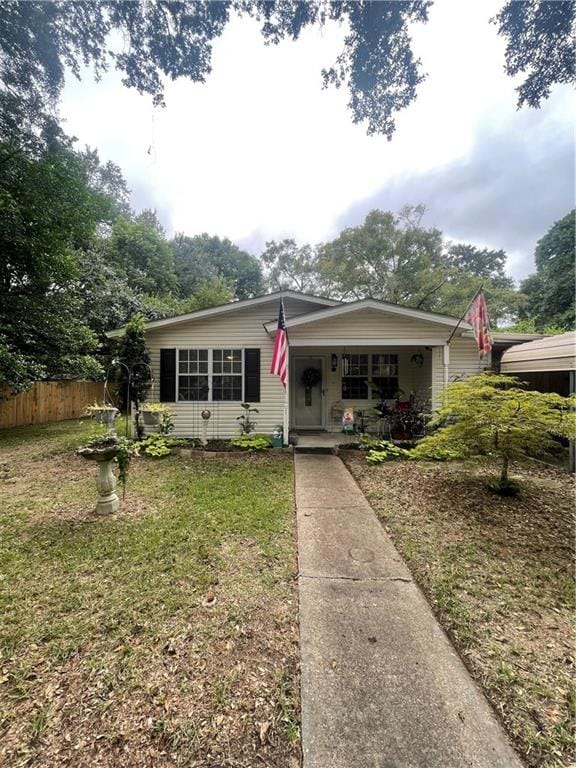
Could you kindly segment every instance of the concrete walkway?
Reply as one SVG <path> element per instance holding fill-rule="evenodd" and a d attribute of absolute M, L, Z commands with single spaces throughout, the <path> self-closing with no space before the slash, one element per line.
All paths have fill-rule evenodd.
<path fill-rule="evenodd" d="M 403 561 L 344 464 L 335 456 L 298 454 L 295 459 L 299 562 L 300 618 L 302 669 L 302 740 L 305 768 L 522 768 L 487 703 L 441 629 Z"/>

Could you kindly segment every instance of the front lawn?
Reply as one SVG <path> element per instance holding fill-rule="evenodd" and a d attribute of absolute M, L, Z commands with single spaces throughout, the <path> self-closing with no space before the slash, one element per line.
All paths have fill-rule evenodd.
<path fill-rule="evenodd" d="M 127 766 L 268 766 L 294 768 L 300 764 L 297 683 L 298 646 L 295 542 L 291 458 L 282 454 L 184 459 L 136 459 L 131 466 L 126 497 L 117 515 L 100 519 L 91 512 L 95 501 L 95 467 L 71 452 L 93 429 L 93 423 L 69 422 L 0 432 L 0 764 L 10 766 Z"/>
<path fill-rule="evenodd" d="M 513 473 L 520 478 L 523 490 L 518 498 L 500 498 L 486 489 L 488 473 L 493 477 L 498 468 L 469 463 L 435 464 L 420 462 L 392 462 L 375 467 L 368 466 L 364 458 L 349 457 L 346 462 L 407 561 L 419 584 L 426 592 L 441 622 L 448 630 L 475 678 L 483 687 L 528 765 L 552 767 L 569 765 L 574 754 L 574 718 L 576 698 L 574 683 L 574 487 L 573 478 L 560 471 L 532 463 Z"/>

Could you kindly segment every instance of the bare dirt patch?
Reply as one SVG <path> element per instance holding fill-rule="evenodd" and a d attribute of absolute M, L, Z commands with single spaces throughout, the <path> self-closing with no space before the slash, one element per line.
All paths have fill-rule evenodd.
<path fill-rule="evenodd" d="M 524 489 L 518 499 L 500 498 L 486 489 L 487 479 L 497 471 L 491 466 L 476 464 L 430 464 L 411 462 L 393 462 L 376 467 L 369 467 L 361 457 L 346 457 L 346 463 L 394 539 L 476 679 L 480 682 L 529 766 L 569 766 L 574 755 L 574 705 L 576 701 L 574 682 L 574 479 L 562 472 L 533 462 L 515 472 Z"/>

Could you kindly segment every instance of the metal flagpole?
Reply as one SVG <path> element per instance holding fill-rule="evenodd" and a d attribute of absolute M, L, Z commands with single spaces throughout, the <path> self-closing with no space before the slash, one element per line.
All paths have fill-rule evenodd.
<path fill-rule="evenodd" d="M 449 345 L 452 339 L 469 310 L 472 304 L 483 288 L 483 283 L 477 290 L 468 304 L 464 312 L 460 318 L 457 324 L 454 328 L 449 337 L 445 345 Z"/>
<path fill-rule="evenodd" d="M 290 358 L 290 349 L 288 335 L 286 330 L 286 380 L 284 404 L 283 435 L 283 441 L 286 446 L 289 444 L 289 396 L 290 374 L 290 368 L 289 364 Z"/>

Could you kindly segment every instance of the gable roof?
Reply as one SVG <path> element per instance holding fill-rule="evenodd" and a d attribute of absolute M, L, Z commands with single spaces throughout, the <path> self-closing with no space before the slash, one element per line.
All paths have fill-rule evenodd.
<path fill-rule="evenodd" d="M 458 325 L 464 331 L 471 330 L 471 326 L 466 321 L 460 321 L 456 318 L 449 316 L 407 307 L 374 299 L 362 299 L 347 303 L 338 303 L 337 305 L 288 319 L 285 325 L 289 328 L 336 317 L 361 310 L 369 309 L 396 315 L 416 320 L 448 326 L 453 328 Z M 276 329 L 276 320 L 265 324 L 266 331 L 271 332 Z"/>
<path fill-rule="evenodd" d="M 248 308 L 269 302 L 275 299 L 279 301 L 280 299 L 289 298 L 330 307 L 341 305 L 341 301 L 311 295 L 291 290 L 283 290 L 247 299 L 235 301 L 209 308 L 148 322 L 145 324 L 146 330 L 177 325 L 192 320 L 207 318 L 242 309 Z M 124 334 L 126 325 L 106 333 L 107 338 L 114 338 Z M 306 317 L 314 313 L 306 313 Z"/>

